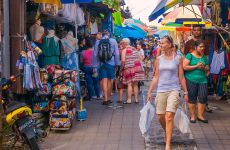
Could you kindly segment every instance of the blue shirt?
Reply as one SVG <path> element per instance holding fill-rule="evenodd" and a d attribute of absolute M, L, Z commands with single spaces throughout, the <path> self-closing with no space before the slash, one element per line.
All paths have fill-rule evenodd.
<path fill-rule="evenodd" d="M 119 54 L 118 45 L 115 39 L 110 38 L 109 41 L 110 41 L 111 51 L 114 55 L 108 62 L 105 63 L 108 64 L 109 64 L 113 66 L 118 65 L 120 65 L 120 61 Z M 100 40 L 97 40 L 93 48 L 93 59 L 92 64 L 93 62 L 93 67 L 100 67 L 103 63 L 104 62 L 100 62 L 98 56 L 98 47 Z M 108 36 L 104 36 L 103 39 L 108 38 Z"/>

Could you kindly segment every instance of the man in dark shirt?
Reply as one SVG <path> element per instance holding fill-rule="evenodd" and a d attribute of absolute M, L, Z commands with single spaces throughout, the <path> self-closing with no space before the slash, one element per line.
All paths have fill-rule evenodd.
<path fill-rule="evenodd" d="M 183 51 L 184 55 L 187 55 L 187 53 L 190 53 L 194 51 L 195 49 L 195 41 L 196 41 L 202 38 L 202 33 L 201 35 L 202 30 L 201 26 L 194 26 L 192 30 L 192 32 L 193 38 L 186 42 L 185 44 L 184 53 Z M 204 53 L 206 56 L 209 55 L 209 47 L 207 43 L 207 41 L 205 45 L 205 49 Z"/>

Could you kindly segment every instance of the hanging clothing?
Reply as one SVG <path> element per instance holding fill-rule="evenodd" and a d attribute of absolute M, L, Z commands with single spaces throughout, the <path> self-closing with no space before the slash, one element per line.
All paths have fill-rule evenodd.
<path fill-rule="evenodd" d="M 228 19 L 230 22 L 230 7 L 228 10 Z"/>
<path fill-rule="evenodd" d="M 93 34 L 97 34 L 98 32 L 98 26 L 96 20 L 95 22 L 91 23 L 93 22 L 90 22 L 90 33 Z"/>
<path fill-rule="evenodd" d="M 81 26 L 85 24 L 85 18 L 84 11 L 80 8 L 78 4 L 76 4 L 76 9 L 77 7 L 76 12 L 76 22 L 78 26 Z"/>
<path fill-rule="evenodd" d="M 221 70 L 225 68 L 225 54 L 223 50 L 222 52 L 218 54 L 217 52 L 214 52 L 212 60 L 210 67 L 210 73 L 215 74 L 219 74 Z"/>
<path fill-rule="evenodd" d="M 58 11 L 58 16 L 59 16 L 70 22 L 75 22 L 76 19 L 76 24 L 79 26 L 81 26 L 85 24 L 85 16 L 83 11 L 79 6 L 78 4 L 63 4 L 63 5 L 62 9 Z"/>
<path fill-rule="evenodd" d="M 22 61 L 24 68 L 23 66 L 24 70 L 23 83 L 23 88 L 27 90 L 29 90 L 42 89 L 43 87 L 42 83 L 41 82 L 39 70 L 39 67 L 36 61 L 35 56 L 33 51 L 28 51 L 27 54 L 27 60 L 23 62 Z"/>
<path fill-rule="evenodd" d="M 49 65 L 51 64 L 55 64 L 59 65 L 60 63 L 59 58 L 60 54 L 59 41 L 54 37 L 56 36 L 49 37 L 47 36 L 43 38 L 42 47 L 44 57 L 43 62 L 43 66 Z"/>
<path fill-rule="evenodd" d="M 62 60 L 62 64 L 61 62 L 63 68 L 70 70 L 77 70 L 77 66 L 78 62 L 77 61 L 76 48 L 77 44 L 76 42 L 77 40 L 73 37 L 73 33 L 72 32 L 68 32 L 67 36 L 61 40 L 62 45 L 65 53 L 65 55 Z"/>
<path fill-rule="evenodd" d="M 222 20 L 220 16 L 221 14 L 221 9 L 220 2 L 214 2 L 212 6 L 212 20 L 214 20 L 214 21 L 217 25 L 221 25 Z"/>

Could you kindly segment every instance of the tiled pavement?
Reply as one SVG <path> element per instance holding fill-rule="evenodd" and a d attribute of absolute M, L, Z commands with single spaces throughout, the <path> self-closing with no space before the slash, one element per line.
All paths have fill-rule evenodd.
<path fill-rule="evenodd" d="M 48 149 L 57 150 L 61 150 L 65 149 L 72 150 L 125 150 L 144 150 L 145 148 L 144 140 L 140 133 L 139 126 L 138 127 L 139 119 L 139 110 L 141 109 L 142 105 L 133 104 L 129 105 L 130 104 L 124 105 L 124 108 L 120 109 L 114 110 L 105 106 L 101 105 L 101 101 L 96 100 L 89 102 L 84 102 L 87 109 L 87 113 L 88 119 L 84 122 L 76 122 L 70 131 L 58 132 L 51 131 L 48 137 L 40 144 L 42 150 Z M 117 94 L 114 94 L 115 99 L 117 98 Z"/>
<path fill-rule="evenodd" d="M 87 110 L 88 119 L 84 122 L 78 122 L 77 120 L 70 131 L 51 131 L 48 137 L 42 142 L 40 144 L 42 150 L 61 150 L 65 149 L 72 150 L 142 150 L 146 149 L 149 150 L 158 150 L 164 149 L 164 145 L 163 140 L 164 136 L 162 133 L 163 131 L 155 117 L 154 119 L 152 128 L 153 132 L 151 139 L 145 142 L 143 137 L 142 137 L 138 126 L 140 114 L 139 112 L 143 105 L 142 101 L 139 105 L 134 104 L 128 105 L 124 105 L 124 108 L 115 110 L 109 108 L 101 105 L 101 101 L 96 100 L 89 102 L 85 102 L 85 106 Z M 179 131 L 175 129 L 173 134 L 172 147 L 173 150 L 188 150 L 192 149 L 207 150 L 230 150 L 230 104 L 223 102 L 210 101 L 210 105 L 216 109 L 213 114 L 205 114 L 209 120 L 209 124 L 196 123 L 191 125 L 192 132 L 194 139 L 190 139 L 186 136 L 179 133 Z M 117 94 L 114 94 L 114 98 L 117 99 Z M 140 100 L 142 99 L 142 95 L 140 95 Z M 148 88 L 144 86 L 143 89 Z"/>
<path fill-rule="evenodd" d="M 198 149 L 203 150 L 230 150 L 230 104 L 227 103 L 227 101 L 219 101 L 213 100 L 210 96 L 209 99 L 209 103 L 211 107 L 215 108 L 215 109 L 212 114 L 205 113 L 206 118 L 210 121 L 209 122 L 208 124 L 199 123 L 193 124 L 191 124 L 192 131 L 194 138 L 195 138 Z"/>

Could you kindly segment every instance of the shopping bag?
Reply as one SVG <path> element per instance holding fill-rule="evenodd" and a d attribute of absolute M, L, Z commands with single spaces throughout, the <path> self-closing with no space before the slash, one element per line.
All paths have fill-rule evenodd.
<path fill-rule="evenodd" d="M 184 111 L 183 111 L 181 107 L 179 107 L 176 112 L 174 119 L 174 124 L 180 131 L 180 132 L 184 134 L 191 133 L 191 130 L 189 124 L 189 120 L 187 116 Z M 186 108 L 185 109 L 186 111 Z"/>
<path fill-rule="evenodd" d="M 145 137 L 148 135 L 149 128 L 150 130 L 151 122 L 155 114 L 155 109 L 151 103 L 149 102 L 141 109 L 140 114 L 141 114 L 140 117 L 139 124 L 140 130 L 144 138 Z"/>

